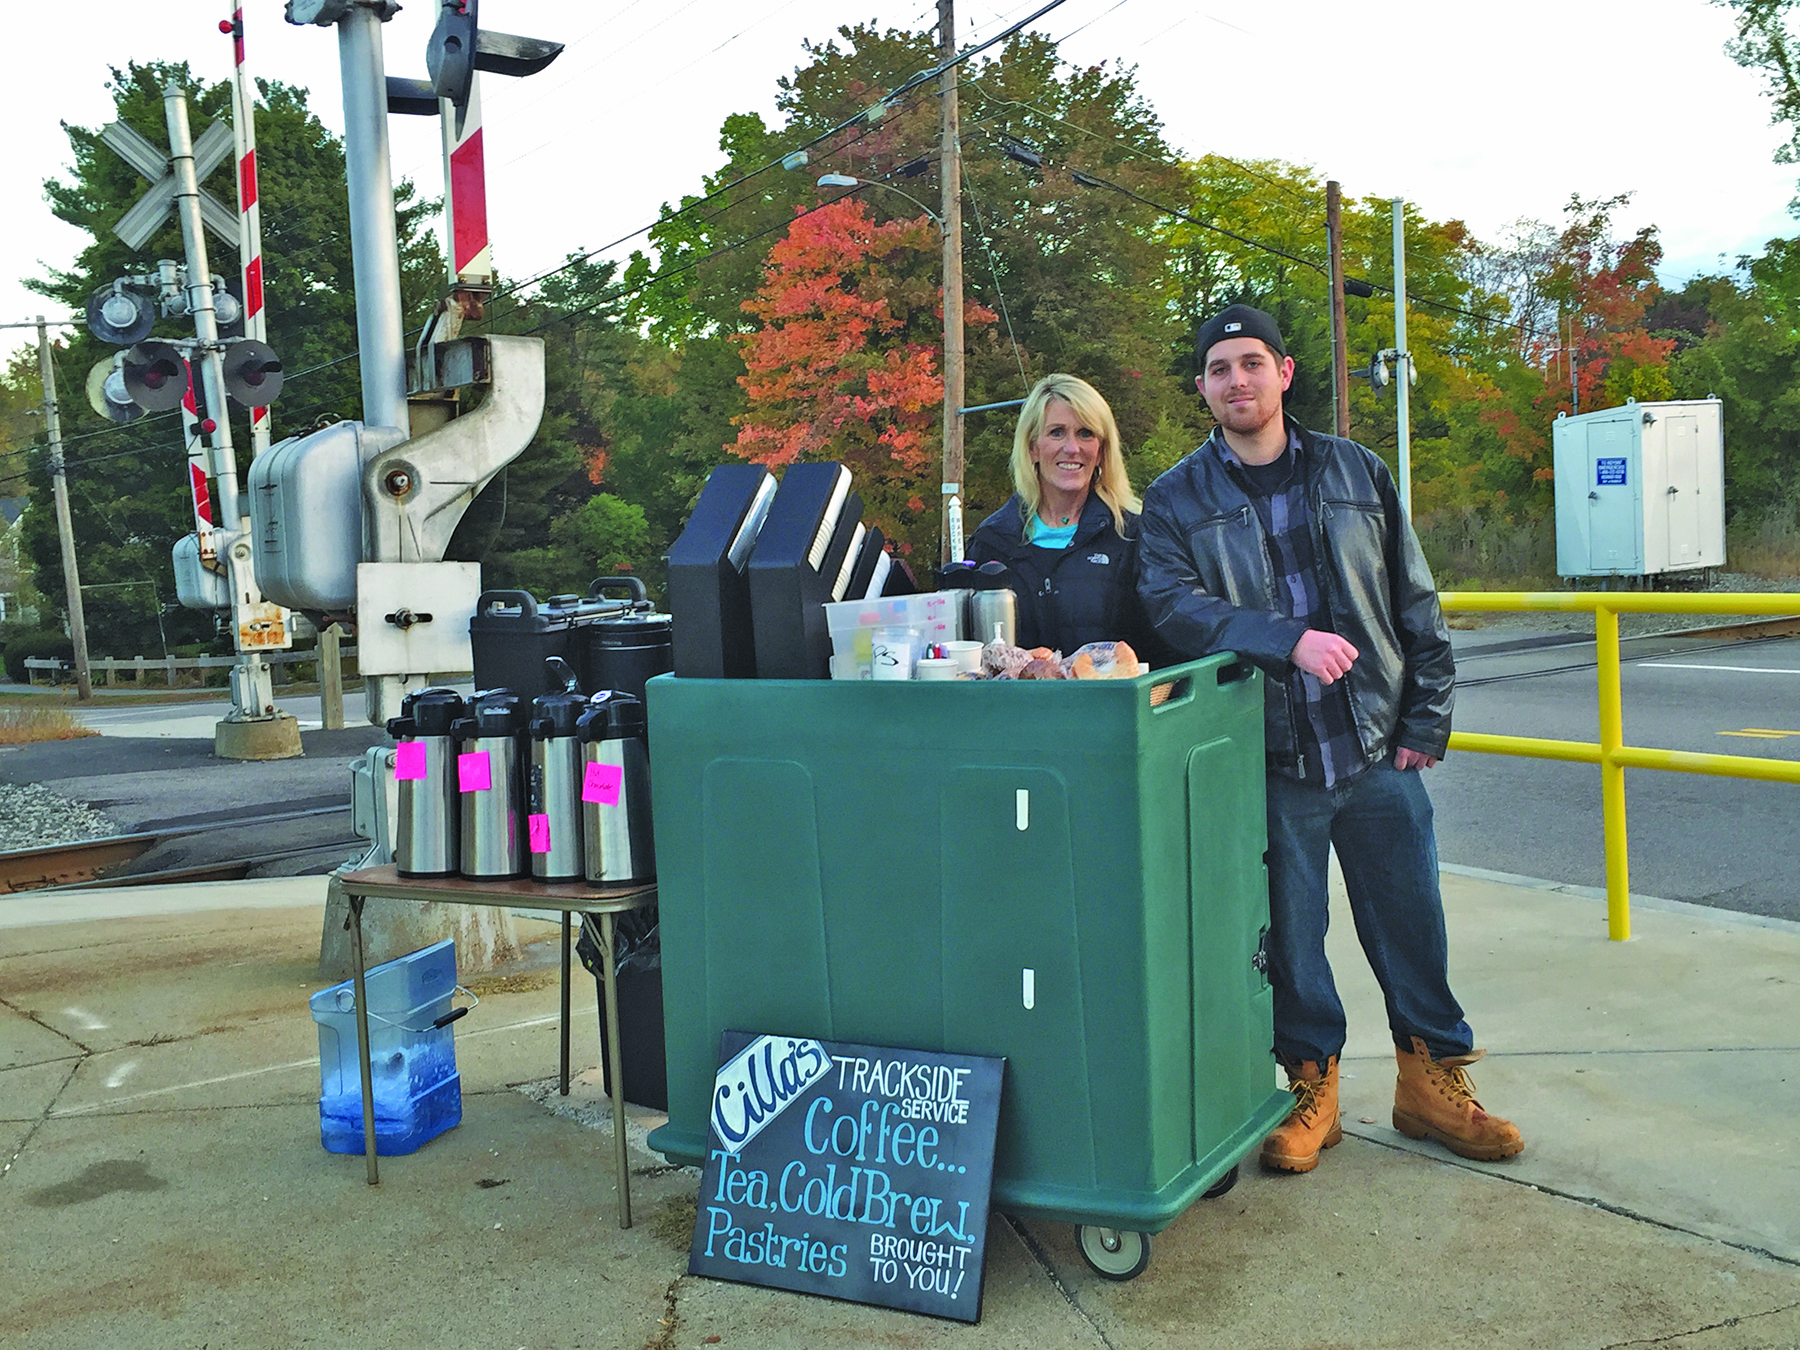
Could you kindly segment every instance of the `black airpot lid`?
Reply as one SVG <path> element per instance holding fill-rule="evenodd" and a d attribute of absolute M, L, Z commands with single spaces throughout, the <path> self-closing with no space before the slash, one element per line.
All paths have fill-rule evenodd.
<path fill-rule="evenodd" d="M 597 692 L 590 698 L 588 707 L 577 723 L 577 733 L 582 741 L 587 742 L 645 736 L 646 724 L 644 704 L 631 694 L 621 691 L 606 690 Z"/>
<path fill-rule="evenodd" d="M 529 712 L 529 704 L 525 696 L 508 689 L 494 689 L 475 694 L 469 701 L 466 717 L 458 721 L 453 728 L 454 734 L 465 740 L 519 734 L 525 730 Z"/>
<path fill-rule="evenodd" d="M 389 725 L 390 735 L 412 737 L 449 736 L 452 722 L 466 714 L 466 703 L 463 695 L 454 689 L 442 687 L 431 687 L 407 693 L 401 704 L 402 721 L 408 724 L 407 729 L 395 732 L 392 721 Z"/>
<path fill-rule="evenodd" d="M 528 729 L 531 737 L 540 740 L 575 736 L 577 720 L 589 706 L 588 697 L 579 693 L 555 692 L 538 696 L 533 702 L 531 719 Z"/>

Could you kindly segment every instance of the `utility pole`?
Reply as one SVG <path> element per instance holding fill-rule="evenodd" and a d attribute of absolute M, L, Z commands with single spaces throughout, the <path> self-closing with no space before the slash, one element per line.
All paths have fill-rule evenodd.
<path fill-rule="evenodd" d="M 1341 188 L 1337 180 L 1328 180 L 1326 187 L 1326 206 L 1328 239 L 1333 395 L 1336 435 L 1345 438 L 1350 436 L 1346 320 L 1341 228 Z"/>
<path fill-rule="evenodd" d="M 1568 318 L 1567 327 L 1568 336 L 1565 348 L 1570 377 L 1572 408 L 1572 415 L 1580 415 L 1577 351 L 1574 342 L 1574 317 L 1572 313 Z"/>
<path fill-rule="evenodd" d="M 49 447 L 50 471 L 65 583 L 79 701 L 91 700 L 92 692 L 79 573 L 74 544 L 61 441 L 55 378 L 45 318 L 40 315 L 36 320 L 45 423 Z"/>
<path fill-rule="evenodd" d="M 960 515 L 965 464 L 962 411 L 965 396 L 962 245 L 960 200 L 961 166 L 958 107 L 958 69 L 953 65 L 941 75 L 940 171 L 943 261 L 944 370 L 941 565 L 959 560 L 962 550 Z M 938 0 L 940 56 L 945 63 L 956 55 L 954 0 Z"/>
<path fill-rule="evenodd" d="M 1413 370 L 1412 357 L 1407 345 L 1406 314 L 1404 200 L 1396 197 L 1392 202 L 1392 218 L 1394 270 L 1397 425 L 1400 496 L 1404 512 L 1409 521 L 1412 515 L 1412 495 L 1409 416 L 1409 396 Z"/>

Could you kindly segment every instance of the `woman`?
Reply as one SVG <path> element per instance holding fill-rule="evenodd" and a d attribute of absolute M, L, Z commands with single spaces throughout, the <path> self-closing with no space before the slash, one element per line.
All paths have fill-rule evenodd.
<path fill-rule="evenodd" d="M 1015 433 L 1010 467 L 1016 494 L 999 510 L 985 520 L 968 541 L 967 557 L 978 563 L 997 560 L 1007 566 L 1018 602 L 1018 646 L 1056 648 L 1066 656 L 1089 642 L 1126 640 L 1146 660 L 1152 641 L 1135 591 L 1139 502 L 1128 481 L 1115 421 L 1106 400 L 1087 382 L 1068 374 L 1052 374 L 1037 382 L 1025 401 Z"/>

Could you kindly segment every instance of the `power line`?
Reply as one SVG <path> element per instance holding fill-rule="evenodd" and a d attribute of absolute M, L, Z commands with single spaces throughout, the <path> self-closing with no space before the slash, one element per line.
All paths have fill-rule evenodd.
<path fill-rule="evenodd" d="M 1156 201 L 1121 185 L 1083 171 L 1071 171 L 1077 183 L 1108 188 L 1185 222 L 1226 236 L 1249 246 L 1294 262 L 1329 276 L 1328 268 L 1317 262 L 1260 241 L 1255 240 L 1192 216 L 1181 210 Z M 1539 337 L 1546 336 L 1545 332 L 1518 321 L 1481 313 L 1415 294 L 1409 290 L 1408 302 L 1456 314 L 1480 322 L 1516 328 Z M 1394 286 L 1374 281 L 1366 281 L 1374 289 L 1394 295 Z"/>
<path fill-rule="evenodd" d="M 780 156 L 742 175 L 606 246 L 611 248 L 666 222 L 677 219 L 778 167 L 795 156 L 824 142 L 868 118 L 879 109 L 886 110 L 914 89 L 938 77 L 1009 37 L 1044 15 L 1060 7 L 1066 0 L 1048 0 L 1030 15 L 979 44 L 905 80 L 873 104 Z M 535 279 L 541 281 L 592 257 L 603 250 L 596 249 L 573 258 Z M 856 139 L 861 140 L 874 127 L 871 122 Z"/>
<path fill-rule="evenodd" d="M 964 189 L 972 206 L 978 236 L 988 259 L 1005 327 L 1014 352 L 1022 387 L 1029 385 L 1018 341 L 1015 334 L 1001 283 L 996 261 L 989 243 L 979 204 L 965 165 L 963 176 Z"/>
<path fill-rule="evenodd" d="M 1060 38 L 1053 40 L 1053 45 L 1058 45 L 1077 35 L 1114 12 L 1125 4 L 1128 0 L 1117 0 L 1114 4 L 1100 14 L 1095 16 Z"/>

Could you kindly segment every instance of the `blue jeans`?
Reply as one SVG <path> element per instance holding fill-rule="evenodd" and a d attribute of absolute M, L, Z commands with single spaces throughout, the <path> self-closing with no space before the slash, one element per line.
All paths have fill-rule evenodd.
<path fill-rule="evenodd" d="M 1269 955 L 1274 998 L 1275 1056 L 1285 1066 L 1310 1059 L 1322 1065 L 1345 1046 L 1346 1018 L 1326 956 L 1328 848 L 1336 848 L 1358 937 L 1383 992 L 1395 1045 L 1409 1049 L 1413 1035 L 1423 1038 L 1433 1058 L 1468 1053 L 1474 1040 L 1447 980 L 1447 946 L 1431 805 L 1418 770 L 1400 771 L 1386 757 L 1353 778 L 1330 789 L 1270 773 L 1267 780 L 1268 860 L 1271 912 Z"/>

